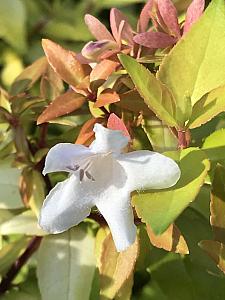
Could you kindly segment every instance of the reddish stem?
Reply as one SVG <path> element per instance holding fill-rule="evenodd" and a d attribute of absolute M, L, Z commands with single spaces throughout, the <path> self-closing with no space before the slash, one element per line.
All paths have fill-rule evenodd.
<path fill-rule="evenodd" d="M 189 145 L 189 132 L 188 132 L 185 130 L 178 130 L 178 139 L 179 149 L 184 149 L 188 147 Z"/>
<path fill-rule="evenodd" d="M 0 285 L 0 295 L 4 294 L 6 291 L 10 289 L 12 282 L 17 275 L 21 269 L 32 255 L 38 248 L 40 244 L 42 237 L 34 236 L 36 237 L 33 237 L 23 254 L 16 260 L 10 268 L 9 270 L 3 278 Z"/>

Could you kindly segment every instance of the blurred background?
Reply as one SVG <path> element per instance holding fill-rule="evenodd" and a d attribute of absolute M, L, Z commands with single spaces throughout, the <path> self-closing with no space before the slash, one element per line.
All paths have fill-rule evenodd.
<path fill-rule="evenodd" d="M 86 42 L 92 39 L 91 35 L 88 31 L 83 19 L 85 14 L 88 13 L 97 17 L 108 26 L 109 8 L 116 7 L 122 10 L 127 16 L 135 30 L 137 17 L 143 5 L 147 1 L 143 0 L 6 0 L 0 0 L 0 85 L 7 89 L 24 67 L 30 64 L 39 57 L 43 55 L 41 44 L 41 38 L 48 38 L 53 40 L 58 43 L 75 51 L 79 51 Z M 181 16 L 192 0 L 176 0 L 174 1 Z"/>

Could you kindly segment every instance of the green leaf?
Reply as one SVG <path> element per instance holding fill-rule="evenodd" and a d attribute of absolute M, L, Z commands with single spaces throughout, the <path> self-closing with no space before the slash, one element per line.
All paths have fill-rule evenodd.
<path fill-rule="evenodd" d="M 203 16 L 177 44 L 168 55 L 164 59 L 157 76 L 171 91 L 178 106 L 182 108 L 185 104 L 184 99 L 188 92 L 193 106 L 207 93 L 225 84 L 225 5 L 223 0 L 213 0 L 205 12 Z M 207 108 L 205 106 L 202 112 L 205 116 L 202 116 L 204 123 L 206 116 L 210 119 L 215 115 L 215 111 L 220 109 L 217 102 L 216 107 L 212 108 L 212 99 L 211 102 Z M 197 111 L 192 112 L 196 117 Z M 200 106 L 195 108 L 195 110 L 199 110 Z M 200 117 L 199 115 L 198 125 L 199 127 Z"/>
<path fill-rule="evenodd" d="M 139 192 L 134 195 L 132 199 L 132 202 L 135 207 L 139 217 L 146 223 L 150 224 L 151 227 L 155 234 L 162 234 L 168 227 L 196 197 L 204 181 L 210 166 L 209 162 L 206 158 L 204 152 L 195 148 L 189 148 L 178 152 L 172 152 L 170 156 L 174 159 L 178 159 L 181 172 L 181 177 L 177 184 L 173 187 L 168 189 L 156 191 L 151 191 Z"/>
<path fill-rule="evenodd" d="M 215 161 L 224 160 L 225 158 L 225 129 L 221 129 L 214 132 L 209 136 L 206 138 L 202 148 L 208 157 L 211 161 Z"/>
<path fill-rule="evenodd" d="M 25 8 L 23 2 L 20 0 L 9 0 L 5 1 L 0 1 L 0 37 L 2 38 L 12 46 L 21 52 L 24 52 L 26 48 L 26 30 L 25 26 L 26 16 Z"/>
<path fill-rule="evenodd" d="M 89 296 L 91 291 L 91 286 L 95 270 L 94 239 L 78 227 L 61 234 L 48 236 L 44 238 L 39 249 L 38 258 L 38 267 L 37 271 L 40 290 L 42 296 L 42 300 L 89 300 Z"/>
<path fill-rule="evenodd" d="M 207 255 L 203 255 L 201 250 L 198 245 L 199 242 L 204 239 L 205 240 L 212 239 L 212 232 L 210 224 L 208 219 L 207 219 L 196 211 L 191 208 L 187 208 L 177 219 L 176 223 L 184 236 L 188 245 L 190 254 L 187 256 L 185 256 L 185 260 L 190 260 L 193 264 L 194 267 L 202 269 L 202 272 L 206 273 L 210 272 L 211 274 L 215 274 L 217 278 L 221 273 L 215 265 Z"/>
<path fill-rule="evenodd" d="M 119 58 L 122 64 L 127 71 L 134 83 L 138 91 L 143 98 L 145 102 L 152 111 L 163 121 L 168 125 L 173 127 L 178 125 L 176 119 L 176 109 L 174 100 L 171 94 L 167 88 L 148 70 L 134 59 L 124 54 L 120 54 Z"/>
<path fill-rule="evenodd" d="M 176 137 L 172 132 L 170 128 L 161 121 L 158 119 L 154 117 L 148 119 L 146 118 L 143 119 L 142 126 L 151 143 L 152 147 L 153 147 L 154 151 L 161 152 L 176 150 L 178 147 L 178 141 Z"/>
<path fill-rule="evenodd" d="M 212 226 L 214 234 L 214 239 L 219 242 L 221 242 L 225 244 L 225 168 L 219 165 L 217 165 L 215 172 L 213 183 L 212 185 L 211 200 L 210 208 L 211 214 L 210 222 Z"/>
<path fill-rule="evenodd" d="M 23 249 L 25 249 L 26 246 L 28 242 L 28 239 L 23 237 L 23 238 L 17 240 L 17 241 L 9 243 L 0 250 L 0 274 L 3 275 L 4 275 L 12 264 L 17 258 L 20 254 Z"/>
<path fill-rule="evenodd" d="M 40 293 L 37 285 L 37 281 L 36 278 L 31 278 L 32 274 L 31 273 L 31 277 L 30 274 L 26 281 L 21 284 L 16 286 L 16 288 L 12 288 L 6 293 L 2 299 L 3 300 L 41 300 Z"/>
<path fill-rule="evenodd" d="M 187 125 L 187 127 L 194 128 L 198 127 L 212 119 L 215 116 L 221 112 L 225 111 L 225 86 L 222 86 L 205 95 L 193 106 L 192 113 L 191 117 Z"/>
<path fill-rule="evenodd" d="M 20 170 L 11 167 L 11 161 L 7 160 L 5 161 L 1 161 L 0 164 L 0 192 L 1 190 L 0 197 L 0 209 L 14 209 L 24 207 L 24 206 L 21 199 L 19 191 L 19 184 Z"/>
<path fill-rule="evenodd" d="M 0 225 L 0 234 L 4 235 L 17 234 L 33 235 L 42 236 L 48 234 L 42 230 L 38 225 L 37 220 L 37 218 L 33 212 L 29 210 L 26 211 L 16 216 L 5 222 Z"/>

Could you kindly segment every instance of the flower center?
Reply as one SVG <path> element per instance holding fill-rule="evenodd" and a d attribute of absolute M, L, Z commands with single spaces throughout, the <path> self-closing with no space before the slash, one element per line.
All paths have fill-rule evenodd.
<path fill-rule="evenodd" d="M 102 159 L 110 155 L 113 152 L 106 152 L 108 153 L 99 154 L 99 153 L 91 155 L 84 159 L 80 160 L 77 161 L 74 165 L 68 166 L 66 167 L 70 170 L 74 172 L 79 172 L 79 177 L 80 183 L 83 182 L 84 179 L 89 179 L 87 180 L 95 181 L 95 177 L 92 175 L 94 171 L 94 166 L 100 158 L 101 159 Z"/>

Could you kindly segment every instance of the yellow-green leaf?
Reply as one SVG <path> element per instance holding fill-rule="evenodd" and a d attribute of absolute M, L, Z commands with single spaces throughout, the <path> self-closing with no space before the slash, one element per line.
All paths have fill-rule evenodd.
<path fill-rule="evenodd" d="M 113 299 L 117 294 L 125 285 L 129 281 L 131 276 L 132 276 L 139 251 L 139 244 L 138 240 L 131 246 L 125 251 L 121 252 L 117 252 L 111 234 L 109 234 L 105 239 L 103 245 L 101 258 L 100 271 L 100 291 L 101 299 Z"/>
<path fill-rule="evenodd" d="M 221 129 L 214 132 L 209 136 L 206 138 L 202 148 L 210 160 L 215 161 L 224 160 L 225 158 L 225 129 Z"/>
<path fill-rule="evenodd" d="M 158 77 L 171 91 L 176 101 L 180 106 L 184 106 L 184 96 L 188 93 L 191 98 L 192 106 L 203 96 L 214 89 L 225 84 L 225 5 L 224 0 L 213 0 L 206 10 L 204 14 L 199 21 L 195 23 L 191 29 L 177 44 L 165 58 L 158 73 Z"/>
<path fill-rule="evenodd" d="M 168 227 L 196 197 L 201 187 L 205 180 L 208 171 L 210 167 L 210 164 L 205 155 L 204 152 L 196 148 L 189 148 L 184 150 L 170 153 L 170 156 L 178 161 L 181 171 L 181 178 L 175 186 L 168 189 L 141 192 L 135 193 L 132 199 L 132 202 L 135 207 L 139 217 L 145 222 L 149 224 L 156 235 L 162 234 Z"/>
<path fill-rule="evenodd" d="M 172 95 L 168 89 L 148 70 L 144 66 L 139 63 L 133 58 L 124 54 L 120 54 L 119 58 L 122 64 L 127 71 L 135 85 L 138 91 L 143 98 L 145 102 L 148 106 L 159 118 L 170 126 L 177 126 L 176 115 L 176 108 L 174 100 Z"/>
<path fill-rule="evenodd" d="M 39 249 L 38 258 L 38 263 L 37 272 L 39 285 L 42 297 L 42 300 L 89 300 L 89 297 L 91 290 L 92 281 L 94 276 L 95 268 L 94 243 L 94 238 L 82 230 L 78 227 L 69 230 L 61 234 L 48 236 L 44 238 Z"/>

